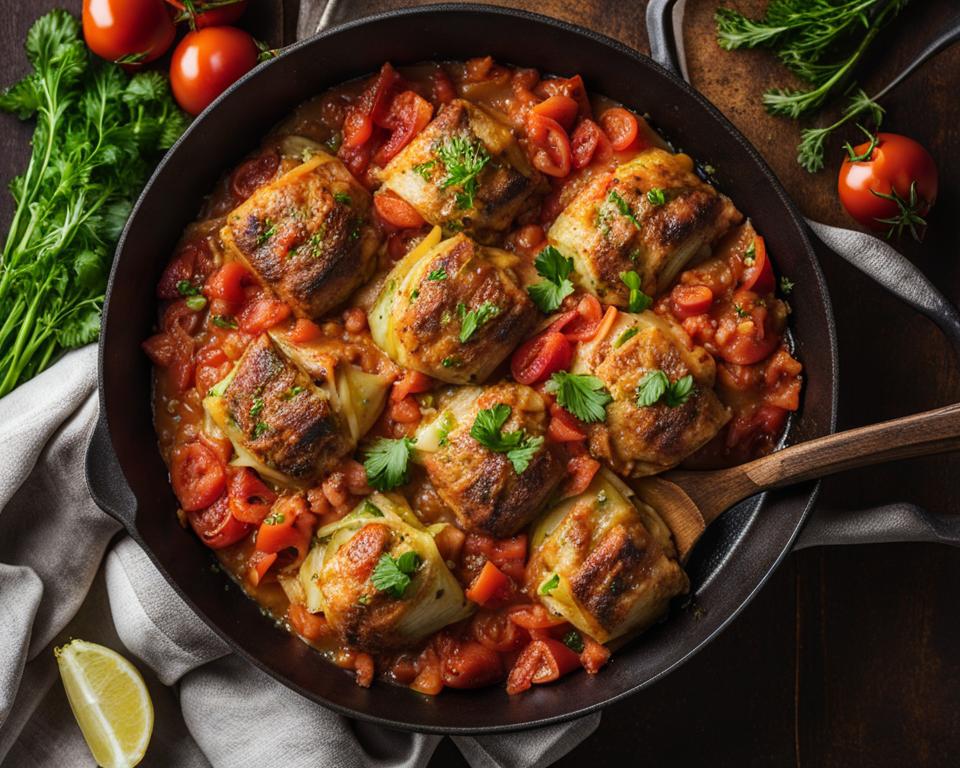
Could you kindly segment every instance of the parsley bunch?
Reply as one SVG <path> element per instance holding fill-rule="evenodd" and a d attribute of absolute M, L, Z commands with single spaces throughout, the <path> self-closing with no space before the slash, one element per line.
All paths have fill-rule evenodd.
<path fill-rule="evenodd" d="M 38 19 L 28 33 L 25 52 L 34 71 L 0 94 L 0 108 L 23 119 L 36 118 L 31 157 L 25 172 L 10 184 L 17 207 L 0 258 L 0 397 L 47 367 L 61 352 L 96 340 L 110 262 L 117 239 L 158 153 L 172 145 L 185 126 L 185 117 L 173 104 L 165 78 L 157 72 L 141 72 L 129 78 L 118 65 L 93 60 L 80 37 L 80 23 L 66 11 L 55 10 Z"/>
<path fill-rule="evenodd" d="M 524 472 L 535 454 L 544 443 L 544 437 L 530 437 L 521 430 L 505 433 L 501 431 L 512 412 L 511 406 L 500 403 L 489 409 L 483 409 L 478 412 L 470 432 L 471 436 L 482 445 L 495 452 L 504 453 L 518 475 Z"/>

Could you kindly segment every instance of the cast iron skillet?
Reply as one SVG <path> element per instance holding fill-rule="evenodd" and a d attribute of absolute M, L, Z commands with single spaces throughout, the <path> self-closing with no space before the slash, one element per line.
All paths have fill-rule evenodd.
<path fill-rule="evenodd" d="M 155 325 L 155 284 L 181 232 L 219 176 L 257 145 L 268 129 L 302 101 L 332 85 L 376 70 L 385 59 L 397 65 L 432 59 L 462 59 L 490 53 L 498 60 L 560 74 L 581 73 L 592 92 L 605 94 L 651 116 L 653 122 L 676 147 L 715 167 L 717 183 L 762 231 L 779 271 L 795 281 L 792 322 L 797 354 L 806 371 L 802 408 L 788 430 L 791 443 L 831 433 L 836 417 L 837 355 L 832 314 L 824 279 L 799 216 L 774 175 L 742 135 L 697 92 L 652 60 L 596 33 L 533 14 L 489 7 L 457 5 L 425 7 L 383 14 L 332 29 L 289 48 L 235 84 L 196 121 L 160 164 L 137 204 L 120 241 L 109 284 L 100 347 L 100 419 L 87 456 L 88 485 L 99 506 L 120 521 L 178 593 L 234 650 L 292 689 L 343 714 L 401 728 L 448 733 L 477 733 L 527 728 L 580 716 L 647 686 L 697 652 L 743 608 L 788 551 L 815 499 L 817 485 L 810 483 L 754 498 L 730 511 L 707 532 L 688 566 L 698 610 L 678 604 L 669 619 L 616 653 L 613 662 L 595 678 L 581 673 L 509 698 L 500 686 L 468 692 L 446 691 L 434 700 L 384 683 L 365 690 L 303 643 L 262 617 L 257 605 L 210 568 L 212 556 L 193 533 L 176 525 L 176 505 L 153 430 L 150 400 L 151 365 L 139 346 Z"/>

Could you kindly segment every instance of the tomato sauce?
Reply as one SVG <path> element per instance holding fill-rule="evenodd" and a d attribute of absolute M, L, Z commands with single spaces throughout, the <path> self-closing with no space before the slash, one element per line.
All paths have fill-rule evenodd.
<path fill-rule="evenodd" d="M 223 568 L 271 615 L 342 667 L 353 670 L 360 685 L 370 686 L 375 674 L 423 693 L 508 681 L 508 690 L 515 693 L 582 667 L 594 674 L 606 661 L 610 651 L 549 614 L 523 591 L 528 542 L 525 534 L 498 540 L 449 526 L 437 539 L 437 547 L 464 588 L 484 595 L 484 605 L 470 619 L 444 629 L 419 648 L 373 656 L 340 642 L 324 618 L 289 600 L 283 580 L 295 573 L 317 528 L 340 519 L 371 491 L 362 464 L 350 456 L 298 498 L 298 506 L 272 552 L 263 551 L 257 528 L 283 497 L 253 471 L 230 464 L 234 452 L 228 439 L 210 437 L 202 402 L 208 391 L 226 376 L 256 335 L 271 328 L 285 328 L 295 341 L 324 342 L 332 357 L 395 379 L 391 395 L 371 434 L 396 438 L 411 435 L 433 407 L 433 380 L 398 368 L 374 345 L 365 319 L 386 271 L 430 230 L 403 200 L 376 208 L 384 242 L 378 256 L 378 276 L 352 296 L 347 307 L 322 321 L 298 320 L 241 265 L 227 261 L 218 234 L 230 211 L 293 165 L 290 143 L 310 139 L 336 154 L 368 189 L 378 186 L 374 172 L 426 125 L 433 110 L 457 96 L 481 104 L 513 129 L 535 167 L 547 176 L 551 188 L 538 207 L 523 214 L 499 244 L 522 257 L 517 271 L 534 274 L 533 259 L 546 242 L 546 230 L 562 209 L 594 179 L 650 146 L 667 146 L 642 117 L 587 91 L 581 78 L 544 78 L 536 70 L 505 67 L 488 57 L 461 63 L 428 63 L 396 71 L 387 64 L 376 76 L 339 86 L 305 103 L 269 134 L 259 149 L 223 177 L 204 204 L 197 221 L 189 225 L 158 284 L 158 331 L 143 346 L 155 364 L 155 424 L 161 451 L 182 507 L 178 514 L 216 554 Z M 727 235 L 708 260 L 686 269 L 655 301 L 654 312 L 672 317 L 717 360 L 717 393 L 733 416 L 715 440 L 685 462 L 690 466 L 726 465 L 770 452 L 782 435 L 788 415 L 799 407 L 801 366 L 792 356 L 786 331 L 790 309 L 779 288 L 763 239 L 747 221 Z M 594 297 L 576 292 L 550 318 L 551 333 L 523 346 L 513 358 L 512 377 L 540 388 L 551 372 L 569 366 L 571 345 L 590 338 L 605 320 L 604 307 Z M 600 464 L 586 453 L 583 424 L 556 406 L 548 438 L 563 445 L 568 459 L 568 493 L 587 486 Z M 456 520 L 420 469 L 414 467 L 406 495 L 426 525 Z"/>

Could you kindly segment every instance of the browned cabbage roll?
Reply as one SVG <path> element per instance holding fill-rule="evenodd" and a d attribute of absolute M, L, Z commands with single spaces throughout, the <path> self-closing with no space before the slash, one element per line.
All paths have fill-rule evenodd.
<path fill-rule="evenodd" d="M 704 348 L 694 345 L 681 326 L 670 318 L 648 311 L 638 314 L 620 313 L 608 335 L 579 345 L 571 369 L 577 373 L 593 374 L 601 379 L 614 400 L 607 407 L 605 421 L 588 426 L 589 451 L 621 475 L 637 477 L 658 473 L 674 466 L 711 440 L 729 419 L 729 412 L 713 391 L 716 371 L 714 360 Z M 644 377 L 660 370 L 672 384 L 690 374 L 693 381 L 692 391 L 682 404 L 670 405 L 665 396 L 652 405 L 638 405 L 638 387 Z"/>
<path fill-rule="evenodd" d="M 742 217 L 728 198 L 700 180 L 693 171 L 693 161 L 685 154 L 674 154 L 660 148 L 651 148 L 616 169 L 612 174 L 599 177 L 580 192 L 555 221 L 548 233 L 548 242 L 574 261 L 574 279 L 585 289 L 609 304 L 628 306 L 629 289 L 621 279 L 622 272 L 635 271 L 640 276 L 642 290 L 651 296 L 662 291 L 693 257 L 704 251 Z"/>
<path fill-rule="evenodd" d="M 323 152 L 318 152 L 309 159 L 258 190 L 228 216 L 220 235 L 228 256 L 244 263 L 261 283 L 289 305 L 297 316 L 315 319 L 340 304 L 372 274 L 379 238 L 370 223 L 370 195 L 353 177 L 340 161 Z"/>

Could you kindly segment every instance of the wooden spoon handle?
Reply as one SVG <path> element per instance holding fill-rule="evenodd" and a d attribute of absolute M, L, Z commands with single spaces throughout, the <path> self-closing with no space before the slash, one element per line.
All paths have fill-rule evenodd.
<path fill-rule="evenodd" d="M 712 488 L 718 497 L 709 504 L 710 512 L 719 513 L 736 502 L 767 489 L 823 477 L 837 472 L 899 459 L 960 450 L 960 403 L 934 410 L 835 434 L 789 447 L 748 463 L 719 472 Z M 708 524 L 714 515 L 705 515 Z"/>

